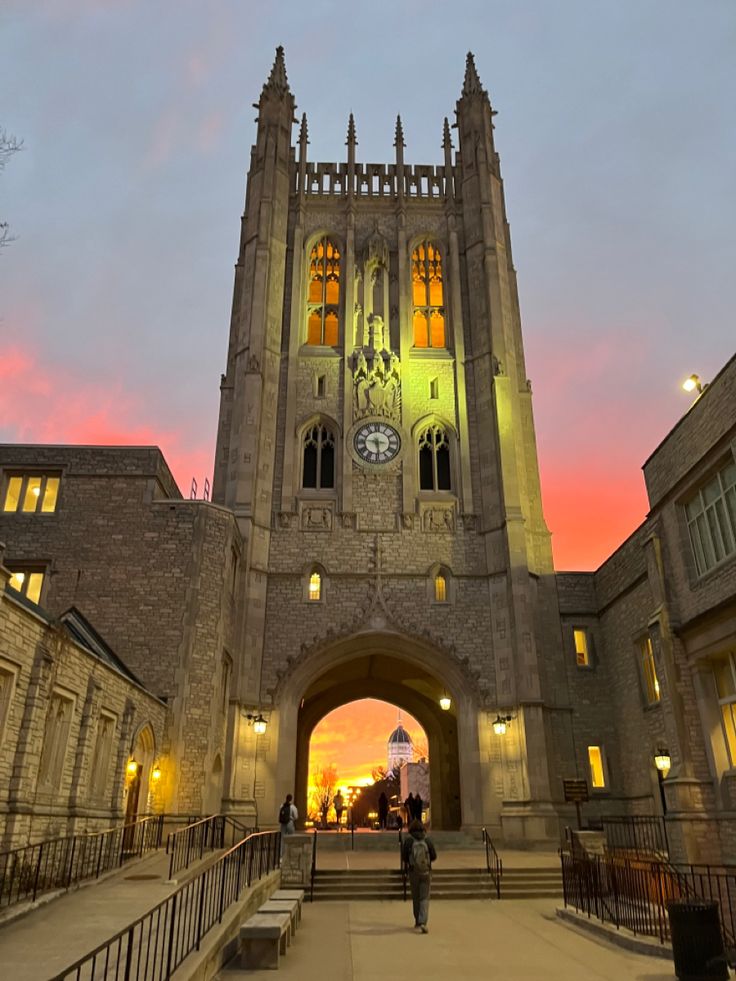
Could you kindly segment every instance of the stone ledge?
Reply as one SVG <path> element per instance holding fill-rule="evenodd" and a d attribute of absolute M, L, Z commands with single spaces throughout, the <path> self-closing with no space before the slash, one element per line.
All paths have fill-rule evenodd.
<path fill-rule="evenodd" d="M 611 924 L 601 922 L 583 915 L 568 907 L 556 907 L 556 914 L 563 924 L 574 929 L 579 929 L 593 935 L 598 939 L 608 942 L 638 954 L 663 959 L 672 960 L 673 956 L 671 944 L 667 942 L 663 944 L 653 938 L 633 934 L 624 928 L 618 929 Z"/>

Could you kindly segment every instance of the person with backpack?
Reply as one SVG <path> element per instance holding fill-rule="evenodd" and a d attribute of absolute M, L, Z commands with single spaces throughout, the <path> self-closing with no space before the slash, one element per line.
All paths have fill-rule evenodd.
<path fill-rule="evenodd" d="M 436 860 L 437 854 L 432 840 L 428 837 L 421 821 L 414 819 L 408 827 L 408 833 L 402 844 L 402 859 L 405 867 L 408 871 L 412 896 L 415 925 L 423 934 L 428 933 L 428 916 L 432 862 Z"/>
<path fill-rule="evenodd" d="M 287 794 L 284 802 L 280 808 L 278 817 L 282 839 L 282 850 L 283 848 L 283 836 L 295 834 L 295 823 L 298 818 L 298 812 L 295 806 L 292 802 L 293 798 L 291 794 Z"/>

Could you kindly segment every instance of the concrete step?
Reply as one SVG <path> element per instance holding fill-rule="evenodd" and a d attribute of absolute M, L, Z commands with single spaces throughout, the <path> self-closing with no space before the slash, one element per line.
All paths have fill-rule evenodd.
<path fill-rule="evenodd" d="M 317 870 L 315 874 L 314 897 L 316 901 L 403 900 L 403 884 L 401 874 L 398 869 L 368 870 Z M 437 899 L 496 899 L 496 886 L 485 868 L 435 868 L 432 877 L 432 898 Z M 554 867 L 506 868 L 501 881 L 501 899 L 523 899 L 542 898 L 556 900 L 562 897 L 562 885 L 560 871 Z"/>

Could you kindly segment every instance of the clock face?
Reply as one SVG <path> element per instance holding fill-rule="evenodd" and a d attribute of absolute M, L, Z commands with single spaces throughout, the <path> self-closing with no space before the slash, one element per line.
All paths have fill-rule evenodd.
<path fill-rule="evenodd" d="M 371 464 L 385 464 L 396 458 L 401 448 L 401 439 L 397 430 L 392 426 L 384 422 L 373 421 L 365 423 L 358 428 L 354 435 L 354 444 L 355 450 L 360 459 Z"/>

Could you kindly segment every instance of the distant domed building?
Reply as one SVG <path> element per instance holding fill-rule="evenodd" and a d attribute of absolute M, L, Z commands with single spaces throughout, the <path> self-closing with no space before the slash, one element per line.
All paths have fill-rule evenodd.
<path fill-rule="evenodd" d="M 403 728 L 400 718 L 396 728 L 390 735 L 387 744 L 387 767 L 389 772 L 405 763 L 413 761 L 413 749 L 411 735 Z"/>

